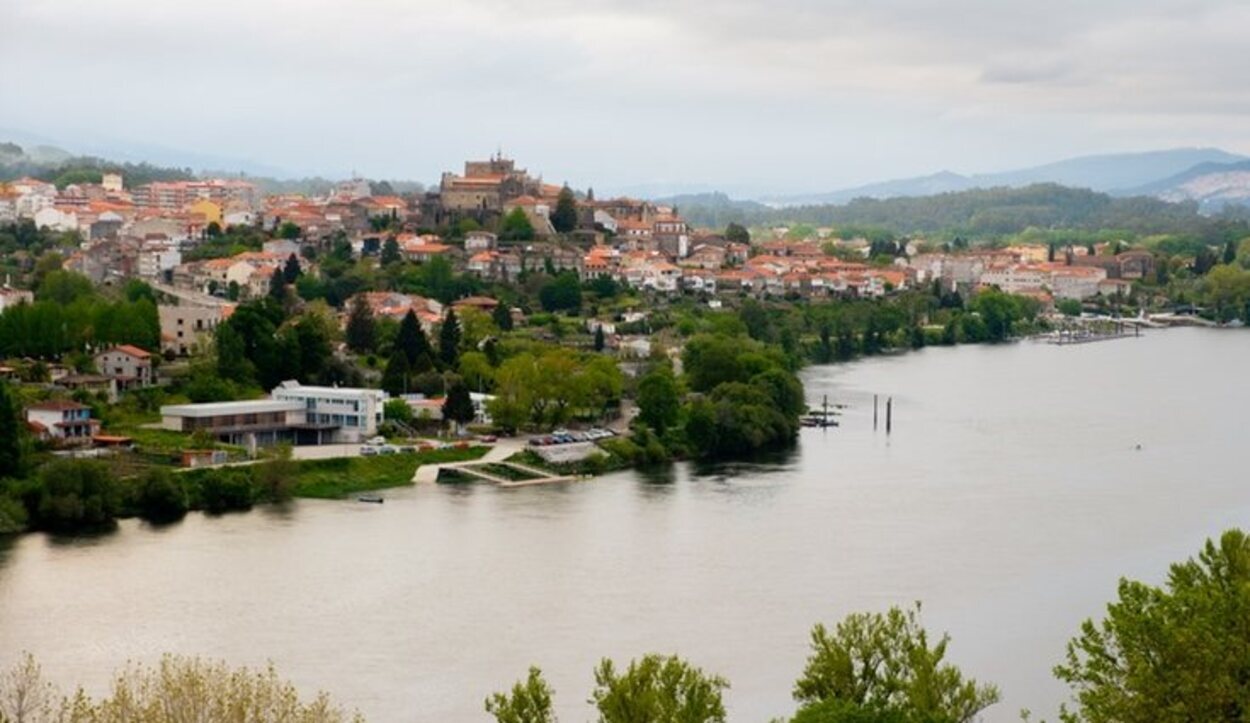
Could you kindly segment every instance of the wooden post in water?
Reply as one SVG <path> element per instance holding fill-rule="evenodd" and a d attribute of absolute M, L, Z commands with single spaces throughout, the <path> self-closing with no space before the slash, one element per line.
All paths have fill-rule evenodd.
<path fill-rule="evenodd" d="M 878 395 L 874 394 L 873 420 L 873 424 L 874 432 L 878 427 Z"/>
<path fill-rule="evenodd" d="M 886 408 L 886 431 L 887 435 L 891 432 L 892 422 L 892 397 L 887 399 Z"/>

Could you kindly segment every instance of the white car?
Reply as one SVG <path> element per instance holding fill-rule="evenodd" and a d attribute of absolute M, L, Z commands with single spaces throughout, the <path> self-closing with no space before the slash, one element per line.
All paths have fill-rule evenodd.
<path fill-rule="evenodd" d="M 387 442 L 386 438 L 382 436 L 376 436 L 366 440 L 365 444 L 374 446 L 378 446 L 385 445 Z"/>

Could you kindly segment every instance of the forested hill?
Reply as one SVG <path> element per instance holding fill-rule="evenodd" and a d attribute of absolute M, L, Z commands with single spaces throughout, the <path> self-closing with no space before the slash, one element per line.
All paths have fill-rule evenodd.
<path fill-rule="evenodd" d="M 28 152 L 16 143 L 0 142 L 0 182 L 9 181 L 23 177 L 30 177 L 56 184 L 60 188 L 73 183 L 99 183 L 104 172 L 122 173 L 128 186 L 140 185 L 156 181 L 190 180 L 195 177 L 191 169 L 167 168 L 145 163 L 116 162 L 89 156 L 75 156 L 55 148 L 40 149 L 42 153 Z"/>
<path fill-rule="evenodd" d="M 1017 233 L 1029 228 L 1087 230 L 1115 229 L 1136 234 L 1179 234 L 1205 236 L 1230 223 L 1227 218 L 1210 218 L 1199 215 L 1197 203 L 1171 203 L 1147 197 L 1116 198 L 1106 194 L 1052 184 L 1040 184 L 1019 188 L 978 189 L 919 197 L 884 199 L 859 198 L 843 205 L 818 205 L 750 210 L 742 207 L 685 205 L 680 212 L 695 225 L 721 228 L 731 222 L 752 226 L 803 224 L 818 226 L 880 228 L 899 234 L 958 234 L 976 237 L 997 237 Z"/>

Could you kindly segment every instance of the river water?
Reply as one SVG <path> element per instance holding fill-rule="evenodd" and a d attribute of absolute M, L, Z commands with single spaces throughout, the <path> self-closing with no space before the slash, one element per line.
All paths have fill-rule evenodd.
<path fill-rule="evenodd" d="M 615 474 L 584 483 L 506 490 L 484 485 L 391 490 L 385 505 L 312 501 L 215 518 L 195 514 L 168 528 L 126 520 L 116 534 L 75 541 L 32 534 L 0 545 L 0 663 L 7 666 L 23 649 L 34 652 L 55 680 L 101 692 L 112 670 L 128 659 L 154 660 L 164 651 L 203 655 L 245 665 L 272 661 L 304 690 L 322 689 L 375 721 L 485 721 L 481 700 L 539 664 L 553 684 L 562 721 L 591 720 L 592 667 L 602 655 L 623 660 L 649 651 L 675 652 L 732 680 L 728 698 L 732 721 L 762 721 L 794 710 L 789 691 L 804 663 L 810 626 L 855 612 L 921 601 L 927 627 L 952 634 L 951 657 L 967 673 L 999 684 L 1005 697 L 984 719 L 1014 722 L 1021 707 L 1051 714 L 1065 693 L 1048 672 L 1083 618 L 1100 613 L 1121 575 L 1161 582 L 1168 563 L 1193 555 L 1205 538 L 1250 521 L 1244 410 L 1250 408 L 1250 333 L 1172 329 L 1137 338 L 1063 347 L 1034 343 L 937 349 L 805 371 L 809 398 L 849 404 L 838 430 L 805 430 L 794 453 L 756 464 Z M 872 427 L 872 394 L 894 399 L 893 434 Z"/>

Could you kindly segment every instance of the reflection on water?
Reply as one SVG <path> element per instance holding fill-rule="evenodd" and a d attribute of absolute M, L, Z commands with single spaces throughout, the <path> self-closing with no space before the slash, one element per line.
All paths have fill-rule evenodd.
<path fill-rule="evenodd" d="M 1250 494 L 1233 463 L 1242 447 L 1240 410 L 1250 404 L 1250 386 L 1239 382 L 1250 353 L 1250 334 L 1191 330 L 1071 347 L 1028 344 L 944 349 L 805 371 L 810 399 L 849 404 L 836 430 L 804 429 L 798 446 L 751 462 L 671 465 L 562 485 L 504 489 L 476 483 L 387 490 L 387 505 L 309 500 L 218 517 L 195 515 L 160 529 L 131 519 L 115 533 L 74 539 L 32 535 L 0 542 L 0 665 L 28 648 L 57 680 L 99 690 L 126 659 L 154 659 L 165 651 L 203 655 L 256 666 L 271 660 L 303 690 L 324 689 L 375 721 L 482 720 L 481 699 L 540 664 L 553 683 L 561 719 L 586 720 L 592 667 L 602 655 L 624 658 L 652 651 L 677 652 L 732 680 L 728 698 L 733 720 L 765 720 L 793 711 L 790 689 L 803 664 L 811 624 L 922 599 L 928 626 L 952 633 L 951 657 L 971 675 L 999 683 L 1006 697 L 986 719 L 1014 722 L 1017 710 L 1052 711 L 1064 692 L 1049 673 L 1082 618 L 1100 613 L 1121 574 L 1158 582 L 1169 562 L 1193 555 L 1203 539 L 1233 525 L 1250 526 Z M 872 394 L 895 398 L 893 434 L 872 428 Z"/>

